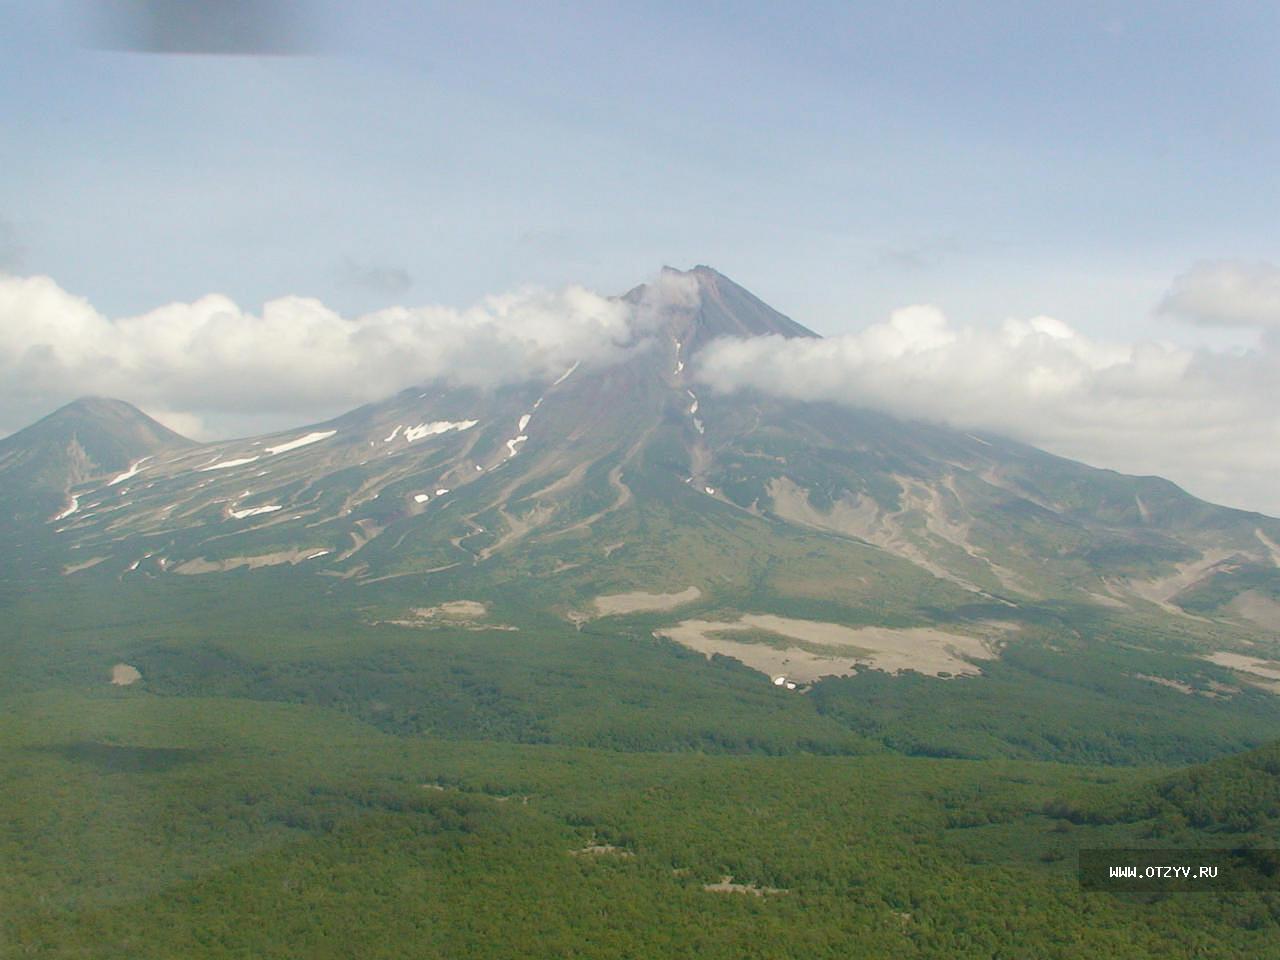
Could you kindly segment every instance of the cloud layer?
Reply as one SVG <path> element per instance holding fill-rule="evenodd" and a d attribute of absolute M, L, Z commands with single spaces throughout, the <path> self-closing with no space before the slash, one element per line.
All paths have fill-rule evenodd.
<path fill-rule="evenodd" d="M 895 311 L 888 320 L 854 334 L 820 340 L 788 340 L 778 337 L 718 341 L 702 354 L 698 376 L 722 392 L 751 387 L 787 397 L 875 408 L 901 416 L 1004 434 L 1089 463 L 1132 473 L 1162 475 L 1209 499 L 1280 515 L 1280 490 L 1273 480 L 1280 471 L 1280 413 L 1275 402 L 1280 375 L 1280 338 L 1265 333 L 1258 348 L 1243 354 L 1226 354 L 1163 343 L 1106 342 L 1087 337 L 1061 321 L 1046 316 L 1008 321 L 996 329 L 953 325 L 936 306 L 915 306 Z"/>
<path fill-rule="evenodd" d="M 439 306 L 391 308 L 351 319 L 342 317 L 315 299 L 288 297 L 270 301 L 257 313 L 248 312 L 226 297 L 212 294 L 191 303 L 174 303 L 135 317 L 106 318 L 84 299 L 66 292 L 48 277 L 0 277 L 0 404 L 11 431 L 79 395 L 98 394 L 128 399 L 174 426 L 200 435 L 211 423 L 223 430 L 317 418 L 440 377 L 460 385 L 490 386 L 534 377 L 559 375 L 571 362 L 608 363 L 622 357 L 633 337 L 633 307 L 575 286 L 554 292 L 531 290 L 489 297 L 465 311 Z"/>
<path fill-rule="evenodd" d="M 1256 328 L 1257 346 L 1235 353 L 1163 343 L 1098 340 L 1046 315 L 990 327 L 955 325 L 935 306 L 911 306 L 855 334 L 816 340 L 771 337 L 713 342 L 698 357 L 696 375 L 721 392 L 750 387 L 797 399 L 835 402 L 1015 437 L 1065 456 L 1131 473 L 1163 475 L 1208 499 L 1280 515 L 1280 407 L 1280 332 L 1272 308 L 1279 272 L 1272 266 L 1224 263 L 1199 265 L 1178 278 L 1159 309 L 1201 322 Z M 577 286 L 556 291 L 526 290 L 487 298 L 465 310 L 437 306 L 393 308 L 346 319 L 312 298 L 288 297 L 270 301 L 254 314 L 219 294 L 165 306 L 138 316 L 110 319 L 47 277 L 0 277 L 0 433 L 23 426 L 76 396 L 95 393 L 130 400 L 181 432 L 200 438 L 295 426 L 439 377 L 460 385 L 490 386 L 537 377 L 553 378 L 578 359 L 589 366 L 615 363 L 640 348 L 667 306 L 693 307 L 698 289 L 690 277 L 664 271 L 632 301 L 604 297 Z"/>
<path fill-rule="evenodd" d="M 1210 326 L 1261 327 L 1280 327 L 1280 267 L 1267 263 L 1246 263 L 1235 261 L 1210 261 L 1199 263 L 1178 277 L 1159 307 L 1162 313 Z"/>

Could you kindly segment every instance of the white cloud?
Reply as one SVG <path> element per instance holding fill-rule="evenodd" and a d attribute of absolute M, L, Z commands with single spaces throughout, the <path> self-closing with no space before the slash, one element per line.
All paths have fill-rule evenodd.
<path fill-rule="evenodd" d="M 1199 263 L 1176 278 L 1172 287 L 1160 304 L 1160 312 L 1209 326 L 1280 327 L 1280 267 L 1264 262 L 1250 263 L 1223 260 Z"/>
<path fill-rule="evenodd" d="M 526 290 L 487 298 L 465 310 L 439 306 L 396 307 L 353 318 L 342 317 L 315 299 L 287 297 L 267 302 L 258 314 L 245 311 L 227 297 L 214 294 L 190 303 L 173 303 L 135 317 L 105 318 L 87 300 L 64 291 L 51 278 L 0 276 L 0 407 L 14 430 L 77 395 L 98 394 L 122 398 L 158 412 L 163 421 L 191 429 L 203 421 L 237 429 L 282 425 L 386 397 L 400 389 L 441 377 L 457 385 L 490 386 L 536 377 L 555 377 L 577 359 L 588 365 L 613 362 L 625 354 L 633 337 L 633 307 L 574 286 L 557 291 Z"/>
<path fill-rule="evenodd" d="M 1273 479 L 1280 471 L 1280 417 L 1275 402 L 1275 384 L 1280 382 L 1280 340 L 1264 339 L 1260 348 L 1236 355 L 1161 343 L 1106 342 L 1086 336 L 1050 316 L 1008 321 L 998 328 L 953 325 L 936 306 L 913 306 L 894 312 L 888 320 L 854 334 L 818 340 L 773 337 L 716 341 L 700 356 L 699 377 L 722 392 L 751 387 L 786 397 L 874 408 L 905 417 L 1006 434 L 1068 457 L 1130 473 L 1162 475 L 1209 499 L 1280 515 L 1280 496 Z"/>
<path fill-rule="evenodd" d="M 434 379 L 483 387 L 538 377 L 553 380 L 579 359 L 587 366 L 614 363 L 642 348 L 667 307 L 693 306 L 698 295 L 695 278 L 665 271 L 630 301 L 606 298 L 579 287 L 490 296 L 470 308 L 398 307 L 345 319 L 314 299 L 286 296 L 250 313 L 220 294 L 168 305 L 135 317 L 108 318 L 46 277 L 0 277 L 0 425 L 15 430 L 78 395 L 99 394 L 130 400 L 181 432 L 202 438 L 296 426 Z M 1042 316 L 986 327 L 953 324 L 936 306 L 907 307 L 859 333 L 825 339 L 756 338 L 713 342 L 696 360 L 698 376 L 722 392 L 751 386 L 786 397 L 842 403 L 1011 436 L 1063 455 L 1131 473 L 1164 475 L 1208 499 L 1280 515 L 1280 415 L 1275 398 L 1280 376 L 1280 330 L 1263 330 L 1254 349 L 1232 353 L 1159 342 L 1109 341 L 1086 336 L 1058 319 Z M 1198 303 L 1199 317 L 1207 316 L 1209 300 L 1189 300 L 1191 290 L 1251 289 L 1215 315 L 1265 317 L 1266 270 L 1253 270 L 1251 284 L 1221 282 L 1225 269 L 1197 267 L 1178 279 L 1165 302 Z M 1217 284 L 1192 280 L 1214 275 Z"/>

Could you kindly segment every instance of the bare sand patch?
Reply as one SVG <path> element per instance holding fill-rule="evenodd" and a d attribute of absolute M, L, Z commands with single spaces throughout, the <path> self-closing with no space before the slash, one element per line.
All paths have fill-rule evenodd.
<path fill-rule="evenodd" d="M 1280 693 L 1280 662 L 1226 651 L 1218 651 L 1203 658 L 1219 665 L 1227 667 L 1247 676 L 1255 685 Z"/>
<path fill-rule="evenodd" d="M 610 844 L 593 842 L 579 849 L 569 852 L 574 856 L 598 856 L 609 855 L 632 859 L 635 855 L 633 851 Z"/>
<path fill-rule="evenodd" d="M 753 883 L 751 884 L 735 883 L 732 876 L 723 876 L 720 882 L 702 885 L 705 891 L 723 893 L 740 893 L 758 896 L 788 894 L 789 890 L 782 888 L 776 888 L 761 886 Z"/>
<path fill-rule="evenodd" d="M 866 667 L 893 673 L 912 671 L 940 677 L 973 676 L 982 672 L 972 661 L 995 659 L 998 651 L 997 634 L 1013 629 L 1009 624 L 983 623 L 986 636 L 975 636 L 928 628 L 847 627 L 839 624 L 786 618 L 768 614 L 747 614 L 734 621 L 689 620 L 654 632 L 710 657 L 715 654 L 731 657 L 771 677 L 807 684 L 826 676 L 849 676 Z M 756 642 L 732 638 L 758 631 L 784 638 L 780 643 Z"/>
<path fill-rule="evenodd" d="M 416 616 L 426 619 L 453 619 L 472 620 L 481 618 L 487 615 L 489 609 L 485 603 L 472 600 L 455 600 L 445 602 L 429 608 L 415 608 L 413 612 Z"/>
<path fill-rule="evenodd" d="M 1126 579 L 1122 585 L 1136 596 L 1152 603 L 1169 613 L 1201 620 L 1175 604 L 1174 600 L 1182 592 L 1207 576 L 1220 564 L 1236 555 L 1234 551 L 1224 550 L 1208 550 L 1203 553 L 1199 559 L 1176 565 L 1174 572 L 1162 577 L 1145 580 Z"/>
<path fill-rule="evenodd" d="M 487 604 L 473 600 L 446 601 L 431 607 L 412 609 L 408 618 L 371 622 L 419 628 L 447 628 L 476 631 L 496 630 L 517 631 L 516 627 L 510 625 L 485 622 L 489 612 Z"/>
<path fill-rule="evenodd" d="M 1260 529 L 1255 529 L 1255 537 L 1265 546 L 1272 561 L 1278 567 L 1280 567 L 1280 545 L 1272 540 Z"/>
<path fill-rule="evenodd" d="M 676 593 L 663 593 L 633 592 L 595 597 L 593 604 L 598 616 L 604 616 L 655 611 L 667 611 L 681 605 L 693 602 L 701 597 L 701 590 L 695 586 L 691 586 L 683 591 Z"/>
<path fill-rule="evenodd" d="M 1266 595 L 1253 590 L 1247 590 L 1236 596 L 1227 607 L 1230 612 L 1268 630 L 1280 631 L 1280 603 Z"/>
<path fill-rule="evenodd" d="M 124 663 L 117 663 L 111 667 L 111 677 L 110 684 L 118 686 L 127 686 L 132 684 L 141 680 L 141 674 L 134 666 Z"/>
<path fill-rule="evenodd" d="M 971 524 L 953 517 L 943 492 L 911 478 L 896 475 L 892 478 L 899 486 L 901 507 L 894 511 L 885 511 L 872 497 L 861 494 L 841 498 L 825 511 L 814 508 L 807 491 L 787 477 L 773 479 L 768 486 L 774 513 L 780 518 L 796 524 L 829 531 L 862 540 L 910 562 L 939 578 L 952 582 L 967 590 L 986 595 L 981 587 L 940 563 L 937 547 L 944 544 L 957 549 L 982 566 L 1007 590 L 1027 594 L 1034 592 L 1016 573 L 995 563 L 971 542 Z M 945 490 L 958 509 L 962 501 L 951 478 L 944 483 Z M 924 519 L 923 533 L 914 523 L 914 519 Z"/>

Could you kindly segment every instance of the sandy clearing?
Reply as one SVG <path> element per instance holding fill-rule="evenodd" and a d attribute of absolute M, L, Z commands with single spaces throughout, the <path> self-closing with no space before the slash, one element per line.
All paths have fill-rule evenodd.
<path fill-rule="evenodd" d="M 1269 630 L 1280 631 L 1280 602 L 1254 590 L 1247 590 L 1236 596 L 1226 608 L 1232 613 Z"/>
<path fill-rule="evenodd" d="M 788 889 L 765 887 L 755 884 L 744 884 L 734 882 L 733 877 L 727 875 L 722 877 L 721 881 L 713 884 L 704 884 L 703 889 L 708 892 L 725 893 L 738 893 L 749 894 L 760 897 L 767 895 L 777 895 L 790 893 Z"/>
<path fill-rule="evenodd" d="M 1176 565 L 1174 572 L 1166 576 L 1147 580 L 1124 580 L 1123 585 L 1133 594 L 1158 606 L 1167 612 L 1186 617 L 1203 620 L 1178 607 L 1173 601 L 1177 595 L 1209 574 L 1218 564 L 1236 555 L 1236 550 L 1207 550 L 1196 560 Z"/>
<path fill-rule="evenodd" d="M 134 666 L 124 663 L 118 663 L 112 666 L 110 684 L 118 686 L 127 686 L 132 684 L 141 680 L 141 674 Z"/>
<path fill-rule="evenodd" d="M 806 491 L 789 478 L 783 477 L 770 481 L 767 490 L 773 502 L 773 512 L 782 519 L 792 523 L 854 537 L 910 562 L 939 578 L 954 583 L 971 592 L 984 593 L 980 587 L 936 563 L 929 554 L 909 538 L 900 521 L 908 508 L 892 513 L 885 513 L 872 497 L 860 495 L 851 499 L 846 497 L 836 502 L 829 511 L 823 512 L 813 506 Z"/>
<path fill-rule="evenodd" d="M 693 602 L 702 596 L 701 589 L 692 585 L 679 593 L 661 593 L 633 592 L 595 597 L 593 604 L 598 616 L 606 616 L 639 612 L 671 610 L 678 606 Z"/>
<path fill-rule="evenodd" d="M 1280 568 L 1280 545 L 1272 540 L 1259 528 L 1255 528 L 1255 536 L 1267 549 L 1273 563 Z"/>
<path fill-rule="evenodd" d="M 689 620 L 654 632 L 710 657 L 715 653 L 731 657 L 775 680 L 779 677 L 798 683 L 812 682 L 824 676 L 848 676 L 867 666 L 893 673 L 912 671 L 935 676 L 976 676 L 982 672 L 971 660 L 989 660 L 997 656 L 997 635 L 1015 628 L 1008 624 L 983 623 L 988 636 L 980 637 L 929 628 L 848 627 L 837 624 L 786 618 L 768 614 L 747 614 L 734 621 Z M 734 639 L 724 634 L 745 633 L 761 631 L 799 642 L 785 646 Z"/>
<path fill-rule="evenodd" d="M 1220 651 L 1207 655 L 1203 658 L 1217 664 L 1259 678 L 1267 680 L 1280 681 L 1280 661 L 1262 659 L 1227 651 Z"/>
<path fill-rule="evenodd" d="M 488 612 L 487 604 L 479 601 L 469 600 L 455 600 L 445 602 L 429 608 L 415 608 L 413 612 L 416 616 L 424 618 L 466 619 L 476 619 L 486 616 Z"/>
<path fill-rule="evenodd" d="M 592 842 L 579 849 L 570 851 L 571 855 L 580 856 L 585 855 L 592 856 L 611 855 L 626 858 L 633 858 L 635 855 L 633 851 L 610 844 Z"/>
<path fill-rule="evenodd" d="M 468 600 L 453 600 L 426 608 L 415 608 L 410 611 L 412 618 L 377 621 L 396 626 L 419 628 L 447 628 L 474 631 L 489 631 L 494 630 L 518 632 L 518 628 L 505 624 L 486 622 L 479 622 L 488 616 L 488 605 L 480 601 Z"/>

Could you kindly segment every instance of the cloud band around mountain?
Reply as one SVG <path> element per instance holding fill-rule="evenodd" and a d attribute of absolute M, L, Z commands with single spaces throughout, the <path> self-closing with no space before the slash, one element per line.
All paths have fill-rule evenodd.
<path fill-rule="evenodd" d="M 1195 268 L 1178 279 L 1163 305 L 1166 312 L 1198 310 L 1262 327 L 1257 348 L 1234 354 L 1170 344 L 1110 342 L 1092 338 L 1051 317 L 1009 321 L 998 327 L 957 326 L 935 306 L 910 306 L 857 333 L 815 340 L 773 337 L 716 341 L 700 355 L 693 373 L 720 392 L 750 387 L 786 397 L 874 408 L 901 416 L 1008 435 L 1070 457 L 1128 472 L 1166 476 L 1209 499 L 1280 514 L 1273 478 L 1280 469 L 1280 425 L 1273 386 L 1280 381 L 1280 331 L 1268 329 L 1268 273 L 1220 264 Z M 691 306 L 697 291 L 678 275 L 662 274 L 634 304 L 574 286 L 555 291 L 527 290 L 485 298 L 471 308 L 397 307 L 346 319 L 312 298 L 280 297 L 253 314 L 220 294 L 168 305 L 134 317 L 110 319 L 47 277 L 0 277 L 0 423 L 15 430 L 78 395 L 99 394 L 130 400 L 181 432 L 204 437 L 276 429 L 328 416 L 433 379 L 480 387 L 557 376 L 578 359 L 590 366 L 616 363 L 641 346 L 665 306 Z M 1226 289 L 1237 295 L 1215 300 L 1209 293 Z"/>
<path fill-rule="evenodd" d="M 1166 476 L 1211 500 L 1280 514 L 1280 500 L 1273 479 L 1280 467 L 1280 421 L 1273 396 L 1280 379 L 1280 339 L 1265 334 L 1260 347 L 1242 354 L 1227 354 L 1164 343 L 1113 343 L 1091 338 L 1049 316 L 1009 321 L 994 329 L 955 325 L 935 306 L 915 306 L 895 311 L 888 320 L 853 334 L 817 340 L 772 337 L 715 342 L 702 354 L 697 375 L 722 393 L 749 387 L 788 398 L 878 409 L 895 415 L 1006 435 L 1072 458 L 1125 472 Z"/>

